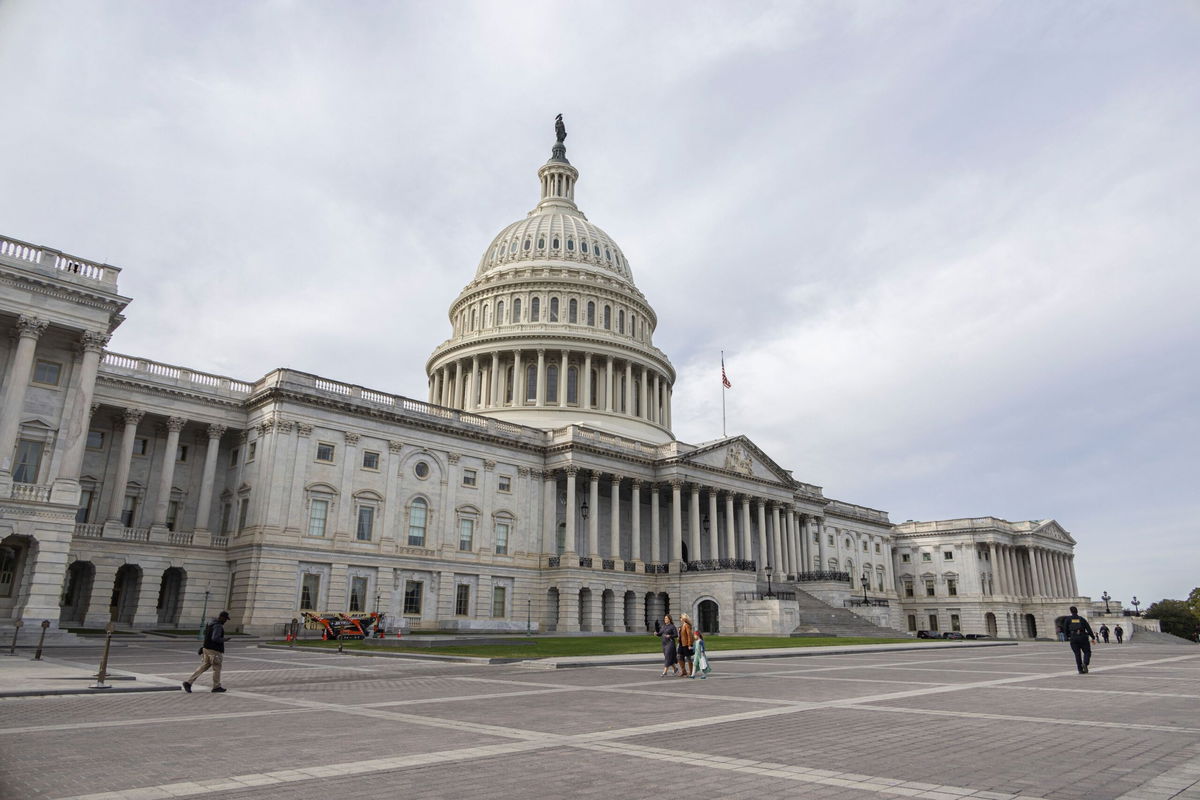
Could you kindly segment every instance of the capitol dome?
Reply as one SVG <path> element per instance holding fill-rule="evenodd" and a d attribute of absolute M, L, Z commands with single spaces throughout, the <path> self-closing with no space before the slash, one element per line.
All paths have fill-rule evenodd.
<path fill-rule="evenodd" d="M 538 170 L 540 201 L 525 217 L 503 228 L 484 251 L 474 277 L 450 307 L 451 337 L 434 350 L 427 364 L 431 402 L 549 430 L 579 424 L 652 443 L 670 442 L 671 391 L 676 374 L 668 359 L 652 342 L 658 317 L 634 283 L 629 262 L 617 243 L 575 206 L 574 193 L 579 174 L 567 159 L 562 125 L 550 159 Z"/>

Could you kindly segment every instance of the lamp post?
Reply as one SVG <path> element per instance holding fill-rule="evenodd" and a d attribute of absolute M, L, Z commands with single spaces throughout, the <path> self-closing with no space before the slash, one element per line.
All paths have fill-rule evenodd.
<path fill-rule="evenodd" d="M 531 599 L 527 597 L 527 636 L 531 636 Z"/>
<path fill-rule="evenodd" d="M 773 571 L 772 567 L 768 564 L 764 569 L 768 582 L 768 590 L 766 596 L 768 598 L 773 598 L 773 594 L 771 586 L 771 578 Z"/>
<path fill-rule="evenodd" d="M 867 590 L 869 587 L 869 580 L 866 573 L 864 571 L 861 577 L 861 583 L 863 590 L 863 604 L 864 606 L 868 603 L 867 596 Z"/>
<path fill-rule="evenodd" d="M 205 622 L 208 604 L 211 591 L 211 583 L 206 588 L 205 592 L 199 631 L 198 636 L 199 639 L 203 640 L 204 636 Z"/>
<path fill-rule="evenodd" d="M 1109 603 L 1111 597 L 1106 590 L 1102 593 L 1101 598 L 1105 603 L 1105 614 L 1108 615 L 1111 613 Z"/>
<path fill-rule="evenodd" d="M 1140 602 L 1135 595 L 1132 597 L 1131 602 L 1135 609 L 1135 616 L 1140 616 L 1139 608 Z"/>

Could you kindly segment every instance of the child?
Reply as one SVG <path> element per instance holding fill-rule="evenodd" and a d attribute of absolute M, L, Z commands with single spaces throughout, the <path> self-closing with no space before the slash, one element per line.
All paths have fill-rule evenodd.
<path fill-rule="evenodd" d="M 697 628 L 694 632 L 693 659 L 693 666 L 690 677 L 698 677 L 702 679 L 706 678 L 711 669 L 707 656 L 702 633 Z"/>

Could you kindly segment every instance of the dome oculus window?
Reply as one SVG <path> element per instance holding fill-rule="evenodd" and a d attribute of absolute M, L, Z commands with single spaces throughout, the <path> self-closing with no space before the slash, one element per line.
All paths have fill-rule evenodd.
<path fill-rule="evenodd" d="M 424 461 L 418 461 L 414 468 L 414 474 L 420 479 L 426 479 L 430 473 L 430 468 L 428 463 Z"/>

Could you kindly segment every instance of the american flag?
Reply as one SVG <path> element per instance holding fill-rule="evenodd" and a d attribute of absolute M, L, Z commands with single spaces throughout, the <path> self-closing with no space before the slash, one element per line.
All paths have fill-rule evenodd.
<path fill-rule="evenodd" d="M 722 381 L 723 387 L 727 389 L 733 387 L 726 374 L 725 367 L 722 357 L 721 367 L 722 375 Z"/>

